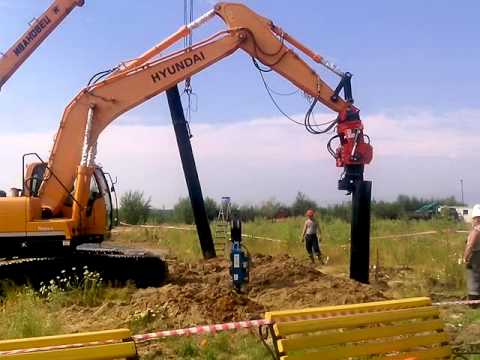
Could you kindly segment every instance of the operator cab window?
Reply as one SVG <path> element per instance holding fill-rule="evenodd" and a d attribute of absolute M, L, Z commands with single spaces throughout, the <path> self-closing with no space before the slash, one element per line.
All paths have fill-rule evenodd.
<path fill-rule="evenodd" d="M 32 174 L 30 186 L 30 190 L 31 196 L 37 197 L 40 189 L 40 187 L 43 181 L 44 175 L 46 168 L 46 164 L 39 164 L 33 169 Z"/>
<path fill-rule="evenodd" d="M 90 190 L 90 196 L 94 199 L 98 198 L 101 193 L 101 192 L 98 186 L 97 181 L 95 176 L 93 176 L 91 177 Z"/>

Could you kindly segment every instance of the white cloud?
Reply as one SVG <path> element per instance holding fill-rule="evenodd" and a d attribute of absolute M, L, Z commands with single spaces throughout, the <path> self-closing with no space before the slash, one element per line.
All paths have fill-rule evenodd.
<path fill-rule="evenodd" d="M 299 189 L 323 203 L 337 202 L 346 199 L 335 187 L 340 172 L 325 148 L 329 135 L 310 135 L 300 126 L 293 125 L 281 117 L 233 123 L 211 124 L 192 124 L 193 137 L 192 142 L 204 194 L 217 198 L 229 194 L 237 202 L 258 202 L 273 196 L 284 201 L 291 201 Z M 367 167 L 367 176 L 374 180 L 374 197 L 390 199 L 401 193 L 430 197 L 437 196 L 458 195 L 460 178 L 464 179 L 466 200 L 470 202 L 480 202 L 480 189 L 477 185 L 480 175 L 478 165 L 480 152 L 476 135 L 480 130 L 479 111 L 465 111 L 437 115 L 418 111 L 400 115 L 378 114 L 364 117 L 365 127 L 373 142 L 375 155 L 373 163 Z M 145 126 L 124 125 L 109 127 L 100 138 L 98 161 L 119 178 L 119 190 L 141 189 L 151 196 L 155 206 L 171 206 L 179 197 L 187 194 L 173 128 L 169 126 Z M 0 156 L 3 168 L 0 189 L 20 183 L 20 154 L 32 150 L 46 154 L 52 143 L 52 134 L 21 134 L 21 142 L 18 134 L 0 134 L 0 140 L 4 149 Z M 323 115 L 317 120 L 330 119 L 332 115 Z"/>
<path fill-rule="evenodd" d="M 392 117 L 388 115 L 375 115 L 367 118 L 366 125 L 368 132 L 374 140 L 377 153 L 383 155 L 399 156 L 405 154 L 416 157 L 427 157 L 462 158 L 471 154 L 480 154 L 477 144 L 478 139 L 476 132 L 480 130 L 480 124 L 472 120 L 480 120 L 480 113 L 463 111 L 463 112 L 448 114 L 449 118 L 442 116 L 437 116 L 424 112 L 398 117 Z"/>

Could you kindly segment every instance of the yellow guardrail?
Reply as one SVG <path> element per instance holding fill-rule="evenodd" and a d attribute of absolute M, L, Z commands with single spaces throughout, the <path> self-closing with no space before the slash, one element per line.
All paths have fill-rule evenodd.
<path fill-rule="evenodd" d="M 167 330 L 144 334 L 132 335 L 129 329 L 122 329 L 0 341 L 0 358 L 20 360 L 81 360 L 138 359 L 136 345 L 142 343 L 169 337 L 212 334 L 222 331 L 234 331 L 242 329 L 258 328 L 262 342 L 270 349 L 274 357 L 281 360 L 311 360 L 318 359 L 327 360 L 368 357 L 385 360 L 426 359 L 446 359 L 460 352 L 450 346 L 448 334 L 444 330 L 444 323 L 440 318 L 439 304 L 463 304 L 465 301 L 432 304 L 431 298 L 423 297 L 406 299 L 381 301 L 366 303 L 292 310 L 286 310 L 267 312 L 264 319 L 198 326 L 183 329 Z M 267 342 L 268 332 L 272 335 L 274 352 Z"/>
<path fill-rule="evenodd" d="M 138 359 L 137 354 L 136 347 L 129 329 L 112 330 L 62 335 L 0 341 L 0 358 L 4 359 L 27 360 L 87 360 L 130 359 Z"/>
<path fill-rule="evenodd" d="M 393 300 L 359 304 L 323 307 L 299 310 L 275 311 L 266 313 L 265 318 L 275 323 L 270 329 L 278 359 L 284 360 L 307 360 L 314 359 L 331 360 L 373 356 L 379 359 L 395 360 L 408 358 L 431 359 L 450 358 L 452 350 L 448 342 L 448 334 L 444 332 L 444 323 L 439 317 L 439 307 L 433 306 L 430 298 L 410 298 L 412 299 Z"/>

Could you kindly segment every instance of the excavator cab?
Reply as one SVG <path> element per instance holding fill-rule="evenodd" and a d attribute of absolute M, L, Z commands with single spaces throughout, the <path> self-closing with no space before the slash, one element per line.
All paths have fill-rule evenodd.
<path fill-rule="evenodd" d="M 104 279 L 115 281 L 116 285 L 132 281 L 139 287 L 158 286 L 165 281 L 167 274 L 167 264 L 157 255 L 139 250 L 96 245 L 102 242 L 116 222 L 116 212 L 112 204 L 112 190 L 115 184 L 110 175 L 106 175 L 100 166 L 79 167 L 75 180 L 70 189 L 61 186 L 69 194 L 56 212 L 41 204 L 42 188 L 45 180 L 50 176 L 58 179 L 45 162 L 41 161 L 27 166 L 23 181 L 24 185 L 18 194 L 0 198 L 0 279 L 9 279 L 15 283 L 28 283 L 36 286 L 41 282 L 55 277 L 67 268 L 82 268 L 87 266 L 89 270 L 100 273 Z M 84 181 L 87 172 L 89 181 Z M 7 259 L 8 263 L 1 260 Z"/>
<path fill-rule="evenodd" d="M 87 215 L 91 216 L 95 207 L 99 213 L 102 207 L 105 207 L 106 227 L 106 231 L 110 231 L 117 222 L 117 217 L 118 209 L 113 207 L 112 194 L 115 190 L 114 183 L 109 173 L 104 172 L 100 166 L 96 166 L 90 184 L 90 192 L 87 207 Z M 26 172 L 22 193 L 25 197 L 38 197 L 41 185 L 42 185 L 47 165 L 45 162 L 38 162 L 27 165 Z M 74 188 L 69 193 L 69 195 L 64 203 L 64 208 L 61 215 L 71 215 L 71 210 L 74 200 Z M 42 212 L 42 219 L 50 219 L 56 216 L 46 207 Z M 107 179 L 107 174 L 110 181 L 110 185 Z M 96 202 L 102 203 L 97 206 Z"/>
<path fill-rule="evenodd" d="M 6 209 L 8 207 L 6 202 L 18 204 L 18 215 L 23 212 L 23 216 L 16 216 L 15 227 L 17 235 L 17 246 L 12 244 L 14 248 L 22 247 L 27 249 L 32 246 L 34 240 L 36 249 L 41 244 L 43 250 L 61 247 L 67 245 L 74 247 L 83 243 L 101 243 L 105 237 L 116 223 L 117 213 L 113 207 L 111 189 L 115 185 L 109 183 L 103 169 L 99 166 L 94 167 L 88 188 L 88 200 L 83 208 L 79 225 L 72 220 L 74 206 L 81 206 L 74 197 L 77 181 L 70 190 L 62 185 L 63 189 L 68 195 L 59 212 L 55 213 L 50 209 L 41 205 L 40 200 L 41 188 L 46 176 L 56 177 L 53 172 L 47 173 L 48 164 L 42 161 L 37 154 L 26 154 L 23 158 L 23 164 L 27 156 L 34 156 L 40 161 L 24 166 L 23 185 L 20 196 L 16 198 L 9 197 L 4 200 Z M 0 216 L 2 207 L 0 203 Z"/>
<path fill-rule="evenodd" d="M 90 197 L 89 202 L 93 203 L 93 201 L 99 198 L 106 197 L 106 206 L 108 207 L 109 221 L 113 223 L 114 217 L 113 212 L 111 192 L 115 191 L 114 183 L 109 173 L 105 173 L 100 166 L 96 166 L 90 185 Z M 29 196 L 38 197 L 41 185 L 42 185 L 47 167 L 47 163 L 43 162 L 38 162 L 36 163 L 28 164 L 26 167 L 26 172 L 24 175 L 24 181 L 22 193 L 25 196 Z M 65 204 L 69 206 L 73 203 L 73 190 L 71 190 L 68 198 Z M 107 179 L 107 174 L 110 182 Z M 53 173 L 52 176 L 56 177 Z"/>
<path fill-rule="evenodd" d="M 110 231 L 113 227 L 115 225 L 116 221 L 114 213 L 115 213 L 113 206 L 111 189 L 114 189 L 114 185 L 109 186 L 106 175 L 101 167 L 96 166 L 95 170 L 94 175 L 91 180 L 91 186 L 90 197 L 88 202 L 89 206 L 87 209 L 87 214 L 93 210 L 95 205 L 95 202 L 100 201 L 104 205 L 105 217 L 105 227 L 106 231 Z M 99 211 L 103 208 L 100 206 Z"/>

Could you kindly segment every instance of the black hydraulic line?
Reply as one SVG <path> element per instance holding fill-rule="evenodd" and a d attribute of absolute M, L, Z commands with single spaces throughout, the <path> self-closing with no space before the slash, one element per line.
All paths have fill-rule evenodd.
<path fill-rule="evenodd" d="M 369 284 L 370 244 L 370 219 L 371 193 L 372 181 L 356 180 L 353 185 L 352 200 L 351 244 L 350 265 L 350 278 L 359 282 Z"/>
<path fill-rule="evenodd" d="M 111 187 L 110 188 L 110 197 L 112 197 L 112 192 L 115 200 L 115 204 L 114 208 L 111 213 L 115 213 L 115 219 L 112 218 L 112 227 L 114 227 L 118 226 L 120 221 L 119 214 L 118 199 L 115 187 L 116 182 L 117 184 L 117 179 L 116 177 L 114 182 L 111 175 L 109 172 L 103 172 L 106 177 L 107 175 L 110 180 Z"/>
<path fill-rule="evenodd" d="M 184 113 L 178 88 L 178 86 L 174 86 L 166 91 L 167 97 L 180 155 L 194 216 L 195 222 L 203 256 L 206 259 L 212 258 L 216 256 L 215 249 L 210 227 L 207 216 L 203 197 L 200 183 L 196 167 L 187 124 Z"/>

